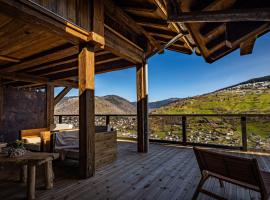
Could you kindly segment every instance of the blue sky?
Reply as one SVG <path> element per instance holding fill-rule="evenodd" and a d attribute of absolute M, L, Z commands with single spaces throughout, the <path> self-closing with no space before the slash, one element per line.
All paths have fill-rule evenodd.
<path fill-rule="evenodd" d="M 210 92 L 231 85 L 253 78 L 268 75 L 270 75 L 270 54 L 269 50 L 270 40 L 270 35 L 269 33 L 257 39 L 252 55 L 240 56 L 239 50 L 236 51 L 212 64 L 206 63 L 203 58 L 195 55 L 186 55 L 174 52 L 168 51 L 161 55 L 157 55 L 153 57 L 148 61 L 149 65 L 149 101 L 155 101 L 173 97 L 185 97 L 197 95 Z M 136 77 L 135 68 L 97 75 L 95 81 L 96 86 L 95 95 L 98 96 L 110 95 L 111 94 L 118 95 L 132 101 L 136 101 Z M 73 89 L 67 96 L 78 96 L 78 91 Z"/>

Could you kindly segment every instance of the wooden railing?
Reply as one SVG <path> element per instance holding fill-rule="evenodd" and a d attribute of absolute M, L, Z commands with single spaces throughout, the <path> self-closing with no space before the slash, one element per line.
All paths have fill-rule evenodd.
<path fill-rule="evenodd" d="M 235 149 L 239 149 L 245 151 L 247 151 L 248 147 L 247 136 L 247 118 L 269 118 L 270 120 L 270 114 L 150 114 L 149 117 L 181 117 L 182 141 L 172 141 L 156 139 L 150 139 L 150 142 L 168 143 L 177 144 L 188 145 L 197 146 L 214 147 L 218 148 Z M 232 146 L 220 144 L 199 143 L 189 142 L 187 140 L 187 118 L 192 118 L 195 117 L 225 117 L 239 118 L 240 119 L 241 129 L 241 139 L 242 145 L 240 146 Z M 128 114 L 124 115 L 118 114 L 101 114 L 103 115 L 97 114 L 96 117 L 105 117 L 105 121 L 106 125 L 110 124 L 111 117 L 137 117 L 137 115 L 133 114 Z M 79 115 L 56 115 L 54 116 L 58 118 L 58 123 L 63 123 L 63 117 L 79 117 Z"/>

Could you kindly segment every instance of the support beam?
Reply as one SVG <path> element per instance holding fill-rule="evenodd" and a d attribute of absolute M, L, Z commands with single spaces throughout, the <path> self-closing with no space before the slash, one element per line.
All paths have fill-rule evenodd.
<path fill-rule="evenodd" d="M 80 114 L 79 121 L 79 160 L 80 176 L 83 178 L 87 178 L 93 176 L 95 173 L 95 104 L 94 93 L 95 63 L 95 58 L 94 47 L 83 47 L 79 55 L 79 116 Z"/>
<path fill-rule="evenodd" d="M 54 99 L 54 105 L 55 105 L 61 101 L 64 97 L 72 88 L 70 87 L 65 87 Z"/>
<path fill-rule="evenodd" d="M 252 54 L 254 46 L 256 41 L 256 37 L 254 37 L 246 41 L 241 43 L 240 46 L 240 54 L 241 56 L 245 55 Z"/>
<path fill-rule="evenodd" d="M 51 84 L 47 84 L 46 87 L 46 125 L 48 129 L 49 127 L 49 130 L 54 123 L 54 86 Z"/>
<path fill-rule="evenodd" d="M 13 62 L 17 63 L 21 61 L 18 59 L 7 56 L 0 55 L 0 60 L 9 62 Z"/>
<path fill-rule="evenodd" d="M 72 82 L 58 80 L 52 81 L 50 79 L 42 77 L 36 76 L 20 73 L 10 73 L 0 72 L 0 77 L 4 79 L 10 79 L 10 80 L 26 82 L 43 85 L 46 84 L 51 84 L 59 86 L 65 86 L 77 88 L 78 87 L 76 83 L 72 83 Z"/>
<path fill-rule="evenodd" d="M 147 153 L 149 148 L 149 143 L 148 122 L 148 66 L 145 62 L 137 66 L 137 73 L 136 78 L 137 76 L 137 129 L 138 133 L 137 137 L 138 143 L 137 142 L 138 152 L 145 153 Z"/>
<path fill-rule="evenodd" d="M 269 22 L 270 20 L 270 8 L 254 8 L 252 9 L 234 9 L 215 11 L 201 11 L 183 12 L 181 13 L 180 11 L 174 12 L 172 12 L 176 10 L 168 10 L 168 21 L 171 22 L 191 23 L 204 22 L 231 22 L 252 21 L 264 21 Z"/>

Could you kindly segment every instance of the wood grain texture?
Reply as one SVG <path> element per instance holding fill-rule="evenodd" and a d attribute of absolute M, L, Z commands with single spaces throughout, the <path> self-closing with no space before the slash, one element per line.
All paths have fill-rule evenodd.
<path fill-rule="evenodd" d="M 68 200 L 82 199 L 82 200 L 90 198 L 94 200 L 103 199 L 132 199 L 136 200 L 147 199 L 152 199 L 165 200 L 169 199 L 182 200 L 190 200 L 201 177 L 200 172 L 193 150 L 189 147 L 169 145 L 150 144 L 150 150 L 148 154 L 139 154 L 135 152 L 137 148 L 136 143 L 126 142 L 118 142 L 118 154 L 116 162 L 112 164 L 97 170 L 95 176 L 89 179 L 83 180 L 77 180 L 76 175 L 78 170 L 77 165 L 70 163 L 55 163 L 54 166 L 55 175 L 54 188 L 48 191 L 37 189 L 36 194 L 37 198 L 41 200 L 48 200 L 52 199 L 59 200 L 70 199 Z M 211 178 L 205 182 L 205 189 L 209 190 L 223 196 L 228 199 L 243 199 L 248 200 L 260 199 L 260 195 L 256 192 L 252 192 L 241 187 L 225 182 L 224 183 L 224 188 L 220 187 L 218 180 Z M 3 181 L 0 185 L 1 192 L 0 198 L 8 200 L 15 199 L 20 199 L 25 198 L 24 187 L 18 184 L 14 185 L 11 181 Z M 270 157 L 266 156 L 247 153 L 242 153 L 238 151 L 227 151 L 227 153 L 243 157 L 255 158 L 258 160 L 260 169 L 270 172 Z M 14 173 L 9 173 L 6 171 L 0 171 L 2 179 L 14 177 Z M 197 200 L 209 200 L 208 196 L 200 194 Z M 37 187 L 42 186 L 44 183 L 37 183 Z"/>
<path fill-rule="evenodd" d="M 95 85 L 94 87 L 95 69 L 95 55 L 93 47 L 83 47 L 79 55 L 79 115 L 80 113 L 79 122 L 79 153 L 80 175 L 83 178 L 87 178 L 93 176 L 95 173 L 95 115 L 94 117 L 95 109 L 95 102 L 94 93 Z"/>

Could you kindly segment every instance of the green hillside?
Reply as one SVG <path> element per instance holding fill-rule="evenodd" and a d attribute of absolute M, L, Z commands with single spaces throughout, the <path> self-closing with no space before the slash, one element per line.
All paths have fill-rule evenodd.
<path fill-rule="evenodd" d="M 247 91 L 242 93 L 244 94 L 235 93 L 235 91 L 222 91 L 205 95 L 183 99 L 177 101 L 173 103 L 159 109 L 153 111 L 153 113 L 160 114 L 191 114 L 198 113 L 202 114 L 233 113 L 270 113 L 270 89 L 266 89 L 259 92 L 254 90 Z"/>
<path fill-rule="evenodd" d="M 211 93 L 199 96 L 181 99 L 151 112 L 154 114 L 248 114 L 270 114 L 270 82 L 266 82 L 250 83 L 246 83 Z M 241 145 L 241 134 L 240 117 L 188 117 L 187 127 L 188 125 L 188 141 L 193 142 L 223 144 L 235 146 Z M 247 120 L 248 142 L 249 147 L 259 149 L 270 150 L 270 118 L 264 117 L 266 118 L 249 117 Z M 174 140 L 181 140 L 181 129 L 175 123 L 166 121 L 166 126 L 162 125 L 163 123 L 161 119 L 152 119 L 151 132 L 155 138 Z"/>

